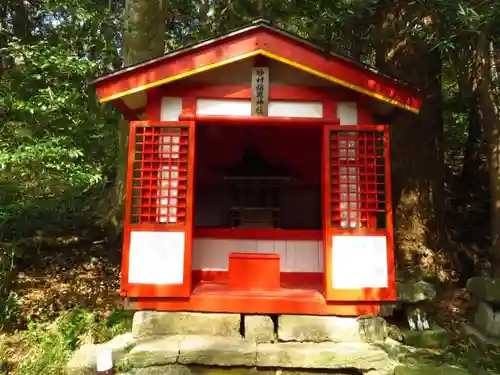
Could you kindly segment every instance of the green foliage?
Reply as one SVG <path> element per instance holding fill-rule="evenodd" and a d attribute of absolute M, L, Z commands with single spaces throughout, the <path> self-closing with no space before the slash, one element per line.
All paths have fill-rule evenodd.
<path fill-rule="evenodd" d="M 18 295 L 12 291 L 8 293 L 4 292 L 5 297 L 0 301 L 0 331 L 9 330 L 13 328 L 18 327 L 22 324 L 22 316 L 21 301 Z"/>
<path fill-rule="evenodd" d="M 116 45 L 119 27 L 117 15 L 104 6 L 92 1 L 87 2 L 70 0 L 63 2 L 36 2 L 26 9 L 27 17 L 20 20 L 15 7 L 0 8 L 0 12 L 11 12 L 0 26 L 4 37 L 0 39 L 0 275 L 0 310 L 10 310 L 9 284 L 19 256 L 32 256 L 32 243 L 46 237 L 82 226 L 90 227 L 95 221 L 95 195 L 107 181 L 116 158 L 116 126 L 119 116 L 111 107 L 98 105 L 92 90 L 88 85 L 88 79 L 120 64 Z M 16 22 L 22 21 L 29 30 L 28 34 L 18 35 Z M 0 328 L 6 325 L 6 317 L 1 320 Z"/>
<path fill-rule="evenodd" d="M 118 154 L 118 115 L 109 104 L 100 106 L 87 82 L 90 78 L 121 67 L 122 16 L 125 0 L 49 0 L 25 1 L 10 0 L 0 3 L 0 331 L 21 326 L 21 299 L 11 288 L 17 268 L 25 267 L 55 249 L 55 237 L 82 236 L 100 224 L 100 204 L 108 195 L 115 176 Z M 430 50 L 438 48 L 441 56 L 443 91 L 443 135 L 439 145 L 443 150 L 447 168 L 445 199 L 450 199 L 448 225 L 458 234 L 453 238 L 476 243 L 478 238 L 486 238 L 488 194 L 485 160 L 481 152 L 485 142 L 468 143 L 472 115 L 478 112 L 463 86 L 470 78 L 470 61 L 479 34 L 498 44 L 500 19 L 500 8 L 494 1 L 440 0 L 409 2 L 401 11 L 397 1 L 365 0 L 241 0 L 201 1 L 172 0 L 168 2 L 166 44 L 170 50 L 225 32 L 261 15 L 281 27 L 307 38 L 331 51 L 345 54 L 374 65 L 380 43 L 376 35 L 381 13 L 392 13 L 393 39 L 405 40 L 407 51 L 423 44 Z M 19 368 L 19 375 L 59 374 L 70 352 L 83 341 L 103 341 L 129 328 L 127 314 L 118 309 L 105 318 L 85 310 L 75 309 L 66 312 L 50 327 L 30 321 L 28 332 L 20 333 L 27 349 Z M 481 154 L 472 183 L 463 175 L 466 165 L 474 151 Z M 2 348 L 0 342 L 0 374 L 2 370 Z"/>
<path fill-rule="evenodd" d="M 55 375 L 64 374 L 64 368 L 71 353 L 78 346 L 84 343 L 101 343 L 107 341 L 116 335 L 124 332 L 130 328 L 130 316 L 119 310 L 113 312 L 107 317 L 81 309 L 75 309 L 64 313 L 53 323 L 47 326 L 31 323 L 27 332 L 21 333 L 17 338 L 18 342 L 22 342 L 22 347 L 18 347 L 18 350 L 24 350 L 23 356 L 15 375 L 37 375 L 42 374 Z"/>

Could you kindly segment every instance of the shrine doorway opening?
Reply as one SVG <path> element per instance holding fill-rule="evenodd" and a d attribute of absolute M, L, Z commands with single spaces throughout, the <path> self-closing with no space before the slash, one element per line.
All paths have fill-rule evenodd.
<path fill-rule="evenodd" d="M 309 288 L 322 293 L 323 276 L 322 235 L 322 193 L 321 186 L 322 146 L 323 126 L 307 124 L 302 125 L 296 122 L 295 126 L 278 126 L 274 122 L 263 124 L 196 124 L 194 191 L 194 232 L 192 262 L 194 281 L 227 282 L 230 253 L 275 254 L 280 257 L 281 286 Z"/>

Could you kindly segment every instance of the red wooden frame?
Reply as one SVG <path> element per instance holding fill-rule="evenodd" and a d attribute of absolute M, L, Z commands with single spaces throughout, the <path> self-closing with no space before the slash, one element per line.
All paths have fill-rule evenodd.
<path fill-rule="evenodd" d="M 389 138 L 389 127 L 378 125 L 363 125 L 344 127 L 346 126 L 324 126 L 323 149 L 323 208 L 324 262 L 324 293 L 327 301 L 394 301 L 396 298 L 395 279 L 394 246 L 391 197 Z M 386 223 L 384 229 L 341 229 L 332 227 L 331 189 L 332 167 L 330 163 L 330 156 L 331 144 L 330 135 L 332 131 L 350 132 L 367 131 L 383 132 L 384 147 L 385 187 L 385 213 Z M 332 235 L 347 235 L 366 236 L 381 235 L 386 237 L 387 247 L 388 288 L 339 289 L 335 289 L 332 284 Z"/>
<path fill-rule="evenodd" d="M 220 239 L 251 239 L 274 240 L 322 240 L 323 237 L 322 230 L 299 230 L 277 229 L 257 229 L 235 228 L 194 228 L 194 237 L 200 237 Z"/>
<path fill-rule="evenodd" d="M 192 273 L 193 289 L 190 299 L 178 298 L 165 298 L 159 296 L 155 298 L 133 298 L 128 300 L 130 303 L 129 308 L 138 309 L 152 309 L 172 311 L 187 311 L 220 312 L 251 314 L 295 314 L 352 316 L 369 315 L 377 315 L 380 311 L 380 303 L 362 301 L 352 302 L 337 301 L 330 303 L 326 301 L 321 293 L 321 285 L 324 273 L 281 272 L 280 279 L 282 287 L 290 286 L 291 294 L 282 289 L 275 294 L 271 292 L 239 291 L 230 289 L 228 283 L 229 271 L 195 270 Z"/>
<path fill-rule="evenodd" d="M 156 95 L 163 96 L 206 98 L 247 99 L 251 99 L 252 95 L 251 83 L 231 84 L 216 84 L 186 83 L 182 82 L 180 83 L 172 83 L 164 86 L 157 89 Z M 269 100 L 320 102 L 351 101 L 356 101 L 362 96 L 358 93 L 342 88 L 295 86 L 279 84 L 272 84 L 269 88 Z"/>
<path fill-rule="evenodd" d="M 331 261 L 331 253 L 325 250 L 331 246 L 328 236 L 324 237 L 324 252 L 325 272 L 321 274 L 281 273 L 281 280 L 317 280 L 322 274 L 326 301 L 322 302 L 312 295 L 313 290 L 304 288 L 303 300 L 296 300 L 297 296 L 288 296 L 284 293 L 259 297 L 255 296 L 232 294 L 224 290 L 216 291 L 197 287 L 197 282 L 207 277 L 207 271 L 191 271 L 191 249 L 193 236 L 219 238 L 299 239 L 308 240 L 321 240 L 323 232 L 317 231 L 230 229 L 192 228 L 192 204 L 188 204 L 189 225 L 181 226 L 171 226 L 172 230 L 186 230 L 186 245 L 184 269 L 184 284 L 180 286 L 154 285 L 135 285 L 128 283 L 128 261 L 129 235 L 131 230 L 166 230 L 163 225 L 133 225 L 127 222 L 125 226 L 122 283 L 122 294 L 134 300 L 134 308 L 141 309 L 152 308 L 176 311 L 183 310 L 215 312 L 220 311 L 247 313 L 300 313 L 322 315 L 348 315 L 377 314 L 380 308 L 378 301 L 395 300 L 393 240 L 389 154 L 388 127 L 372 125 L 351 125 L 348 131 L 383 131 L 386 175 L 386 230 L 367 229 L 361 232 L 357 230 L 342 230 L 334 232 L 341 234 L 383 234 L 387 236 L 388 252 L 389 288 L 368 288 L 357 290 L 332 290 L 330 283 L 331 275 L 327 266 Z M 213 123 L 237 125 L 242 124 L 281 126 L 320 126 L 324 128 L 324 135 L 329 129 L 347 131 L 346 126 L 330 125 L 339 123 L 335 115 L 329 118 L 283 118 L 275 117 L 195 116 L 195 96 L 188 96 L 189 100 L 183 99 L 183 113 L 179 118 L 181 122 L 139 121 L 131 123 L 130 152 L 133 153 L 133 139 L 137 125 L 152 126 L 158 125 L 176 127 L 180 125 L 189 126 L 190 132 L 190 158 L 188 170 L 192 181 L 194 169 L 194 130 L 196 122 L 200 125 Z M 148 107 L 148 116 L 159 117 L 160 113 L 161 93 L 157 91 L 150 94 L 151 101 Z M 358 106 L 358 120 L 369 120 L 369 112 Z M 126 217 L 130 218 L 131 197 L 127 193 Z M 227 279 L 227 272 L 223 272 L 213 281 Z M 129 155 L 129 171 L 132 170 L 133 156 Z M 322 185 L 326 186 L 328 175 L 324 169 L 324 180 Z M 130 172 L 126 189 L 131 190 Z M 188 194 L 192 203 L 193 194 L 191 182 L 191 189 Z M 325 151 L 329 147 L 324 140 Z M 306 92 L 297 89 L 296 93 Z M 326 159 L 323 154 L 324 168 Z"/>
<path fill-rule="evenodd" d="M 221 120 L 230 125 L 240 123 L 246 126 L 250 120 L 253 125 L 266 125 L 264 119 L 274 119 L 274 117 L 262 117 L 228 116 L 196 116 L 196 99 L 232 99 L 251 100 L 251 84 L 228 84 L 224 85 L 204 84 L 186 84 L 174 83 L 158 88 L 147 90 L 147 104 L 146 111 L 148 121 L 160 121 L 161 115 L 161 105 L 162 97 L 177 97 L 182 98 L 182 114 L 179 120 L 213 122 Z M 359 101 L 360 95 L 356 93 L 342 88 L 336 90 L 319 87 L 301 87 L 281 85 L 274 85 L 270 87 L 269 100 L 276 101 L 319 102 L 323 105 L 323 118 L 287 118 L 286 124 L 292 126 L 295 119 L 297 123 L 319 125 L 338 123 L 336 101 Z M 366 113 L 365 119 L 370 116 L 370 110 L 364 109 L 359 109 L 360 113 Z"/>
<path fill-rule="evenodd" d="M 345 316 L 379 315 L 380 311 L 380 304 L 375 302 L 348 302 L 338 301 L 330 303 L 324 300 L 319 292 L 309 289 L 296 289 L 291 293 L 257 293 L 250 291 L 232 291 L 220 284 L 202 284 L 194 290 L 189 299 L 164 298 L 160 297 L 152 298 L 128 299 L 128 308 L 139 310 L 192 311 L 223 313 L 256 314 L 298 314 L 328 316 L 334 315 Z"/>
<path fill-rule="evenodd" d="M 338 123 L 338 120 L 336 121 L 332 119 L 318 118 L 300 118 L 257 116 L 230 116 L 208 115 L 187 115 L 182 114 L 179 118 L 180 121 L 193 121 L 201 125 L 208 125 L 212 124 L 216 125 L 241 126 L 282 126 L 286 127 L 297 126 L 301 127 L 310 126 L 322 126 L 326 124 Z"/>
<path fill-rule="evenodd" d="M 345 60 L 323 54 L 313 47 L 268 27 L 257 27 L 248 29 L 237 34 L 177 52 L 174 59 L 168 56 L 97 80 L 96 84 L 97 94 L 101 101 L 109 101 L 133 93 L 183 79 L 189 76 L 245 59 L 264 56 L 361 93 L 406 109 L 415 112 L 419 111 L 421 101 L 415 92 L 394 80 Z"/>
<path fill-rule="evenodd" d="M 192 226 L 193 218 L 193 192 L 194 158 L 195 127 L 193 122 L 165 122 L 133 121 L 130 126 L 126 192 L 124 238 L 122 261 L 121 294 L 128 297 L 152 297 L 156 296 L 173 297 L 189 297 L 192 288 L 191 281 Z M 152 127 L 167 128 L 186 128 L 188 133 L 186 164 L 186 187 L 185 206 L 178 208 L 184 210 L 184 220 L 183 224 L 147 223 L 141 223 L 135 224 L 131 222 L 133 215 L 132 209 L 133 203 L 132 197 L 136 143 L 137 128 L 147 129 Z M 129 282 L 129 266 L 130 238 L 132 231 L 183 231 L 185 236 L 183 284 L 173 285 L 135 284 Z M 157 186 L 151 188 L 157 191 Z M 179 174 L 183 171 L 179 168 Z M 180 187 L 180 176 L 178 181 Z"/>

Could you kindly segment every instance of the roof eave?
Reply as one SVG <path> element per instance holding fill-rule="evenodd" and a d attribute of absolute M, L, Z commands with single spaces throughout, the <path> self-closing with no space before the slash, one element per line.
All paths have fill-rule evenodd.
<path fill-rule="evenodd" d="M 248 32 L 259 29 L 266 29 L 271 32 L 279 34 L 309 47 L 328 57 L 334 57 L 356 66 L 362 69 L 367 70 L 379 76 L 390 80 L 404 87 L 413 91 L 418 94 L 421 91 L 416 87 L 401 79 L 384 73 L 374 67 L 332 52 L 327 51 L 323 48 L 312 43 L 307 40 L 285 30 L 270 25 L 268 21 L 259 19 L 251 24 L 233 30 L 221 36 L 206 39 L 202 41 L 168 53 L 162 56 L 155 58 L 126 67 L 105 75 L 92 79 L 88 84 L 94 85 L 103 81 L 122 75 L 140 68 L 155 64 L 159 62 L 171 59 L 194 50 L 206 47 L 218 42 L 229 39 Z"/>

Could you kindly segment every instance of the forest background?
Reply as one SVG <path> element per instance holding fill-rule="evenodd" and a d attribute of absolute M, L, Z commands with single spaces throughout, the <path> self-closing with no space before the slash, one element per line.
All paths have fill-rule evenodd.
<path fill-rule="evenodd" d="M 471 275 L 500 275 L 500 48 L 500 2 L 491 0 L 52 0 L 5 0 L 0 3 L 0 333 L 0 373 L 39 374 L 59 374 L 70 352 L 82 342 L 102 341 L 129 328 L 130 316 L 119 308 L 118 288 L 121 239 L 124 157 L 127 125 L 112 106 L 99 104 L 88 82 L 91 78 L 228 31 L 260 16 L 331 51 L 371 64 L 418 87 L 424 95 L 421 115 L 404 117 L 391 129 L 398 270 L 430 279 L 442 290 L 440 319 L 449 325 L 468 316 L 467 299 L 462 288 Z M 497 362 L 492 358 L 487 366 L 494 367 Z"/>

